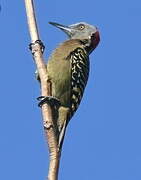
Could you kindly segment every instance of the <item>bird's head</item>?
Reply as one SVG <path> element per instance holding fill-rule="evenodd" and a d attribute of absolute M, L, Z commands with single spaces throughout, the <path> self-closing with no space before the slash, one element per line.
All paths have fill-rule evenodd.
<path fill-rule="evenodd" d="M 97 28 L 97 27 L 91 25 L 84 22 L 82 22 L 74 24 L 68 26 L 59 24 L 54 22 L 48 22 L 52 25 L 60 29 L 66 33 L 68 35 L 69 39 L 74 39 L 87 40 L 86 46 L 87 44 L 87 46 L 92 48 L 92 50 L 95 49 L 98 44 L 100 40 L 100 37 L 99 32 Z"/>

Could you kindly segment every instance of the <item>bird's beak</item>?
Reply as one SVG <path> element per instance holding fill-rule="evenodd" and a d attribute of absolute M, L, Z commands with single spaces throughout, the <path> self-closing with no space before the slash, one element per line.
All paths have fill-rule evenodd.
<path fill-rule="evenodd" d="M 71 27 L 64 25 L 59 24 L 54 22 L 50 22 L 48 23 L 60 29 L 64 32 L 70 37 L 71 37 L 73 33 L 73 29 Z"/>

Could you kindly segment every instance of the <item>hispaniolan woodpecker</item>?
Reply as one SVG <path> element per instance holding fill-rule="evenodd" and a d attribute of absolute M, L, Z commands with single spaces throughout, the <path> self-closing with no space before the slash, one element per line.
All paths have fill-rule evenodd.
<path fill-rule="evenodd" d="M 53 52 L 47 63 L 47 70 L 49 78 L 52 84 L 52 96 L 56 98 L 60 101 L 60 105 L 58 109 L 58 113 L 55 126 L 57 127 L 58 147 L 61 149 L 66 129 L 68 123 L 71 118 L 78 107 L 81 101 L 88 78 L 89 74 L 89 55 L 97 46 L 100 40 L 98 29 L 96 27 L 83 22 L 74 24 L 69 26 L 67 26 L 52 22 L 48 22 L 55 26 L 63 31 L 68 35 L 69 39 L 58 46 Z"/>

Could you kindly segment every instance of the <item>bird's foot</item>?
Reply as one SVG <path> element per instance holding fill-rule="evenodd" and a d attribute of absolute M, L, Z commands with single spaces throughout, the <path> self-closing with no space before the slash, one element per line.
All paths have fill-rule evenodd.
<path fill-rule="evenodd" d="M 51 106 L 55 106 L 59 107 L 61 104 L 59 100 L 60 99 L 55 98 L 57 97 L 49 96 L 41 96 L 36 99 L 40 101 L 38 105 L 40 107 L 42 107 L 42 105 L 47 103 L 48 104 Z"/>
<path fill-rule="evenodd" d="M 37 40 L 34 42 L 29 44 L 29 48 L 31 51 L 33 56 L 36 51 L 36 48 L 34 48 L 37 44 L 40 45 L 41 50 L 42 54 L 43 54 L 45 47 L 42 41 L 41 40 Z"/>

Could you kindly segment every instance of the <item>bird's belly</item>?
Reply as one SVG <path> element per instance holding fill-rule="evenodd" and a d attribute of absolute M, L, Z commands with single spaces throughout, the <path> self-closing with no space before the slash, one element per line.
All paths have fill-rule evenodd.
<path fill-rule="evenodd" d="M 48 64 L 48 71 L 49 77 L 51 81 L 52 85 L 52 96 L 53 96 L 59 99 L 61 103 L 61 105 L 66 107 L 70 107 L 71 85 L 71 79 L 70 66 L 68 61 L 63 60 L 63 62 L 56 62 L 50 61 Z M 61 65 L 59 64 L 61 63 Z"/>
<path fill-rule="evenodd" d="M 53 83 L 54 89 L 52 92 L 52 95 L 56 97 L 60 100 L 62 106 L 69 107 L 70 107 L 70 95 L 71 97 L 70 90 L 70 86 L 68 82 L 67 81 L 66 83 L 67 79 L 63 79 L 63 81 L 62 79 L 60 83 L 59 80 L 56 80 L 58 81 Z"/>

